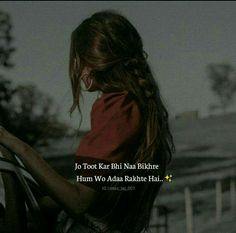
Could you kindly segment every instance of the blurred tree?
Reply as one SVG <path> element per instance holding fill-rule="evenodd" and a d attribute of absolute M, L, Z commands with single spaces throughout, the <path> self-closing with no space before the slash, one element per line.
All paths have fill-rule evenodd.
<path fill-rule="evenodd" d="M 33 145 L 37 143 L 46 142 L 46 139 L 51 138 L 56 138 L 60 137 L 64 135 L 68 129 L 68 126 L 58 120 L 58 109 L 56 108 L 52 98 L 51 98 L 42 92 L 37 89 L 35 85 L 28 84 L 30 85 L 19 86 L 15 89 L 15 93 L 11 100 L 11 105 L 14 110 L 14 114 L 12 124 L 11 123 L 13 133 L 20 136 L 23 140 Z"/>
<path fill-rule="evenodd" d="M 11 55 L 15 50 L 16 49 L 11 46 L 11 43 L 13 39 L 11 35 L 12 24 L 10 18 L 9 14 L 5 13 L 0 10 L 0 66 L 4 66 L 5 68 L 9 68 L 13 66 L 13 65 L 10 61 L 10 57 Z"/>
<path fill-rule="evenodd" d="M 225 113 L 227 108 L 233 103 L 233 98 L 236 92 L 236 79 L 235 70 L 232 66 L 232 65 L 225 63 L 221 63 L 223 64 L 210 64 L 207 66 L 207 70 L 208 78 L 210 79 L 211 83 L 211 87 L 212 91 L 219 97 L 220 104 L 218 105 L 215 104 L 210 106 L 209 109 L 210 110 L 218 108 L 218 107 L 222 109 L 223 113 Z"/>
<path fill-rule="evenodd" d="M 0 75 L 0 124 L 7 128 L 12 133 L 31 145 L 35 145 L 43 142 L 45 143 L 50 138 L 57 138 L 63 136 L 69 128 L 67 125 L 58 120 L 58 109 L 55 109 L 55 104 L 51 98 L 37 89 L 36 86 L 30 84 L 13 87 L 12 82 Z M 9 15 L 1 11 L 0 12 L 0 67 L 9 69 L 13 67 L 13 63 L 10 62 L 11 55 L 16 50 L 10 45 L 13 39 L 11 36 L 11 28 L 12 28 Z"/>
<path fill-rule="evenodd" d="M 11 111 L 11 104 L 12 95 L 13 97 L 15 91 L 12 86 L 10 81 L 6 80 L 1 74 L 0 77 L 0 123 L 3 124 L 4 124 L 9 121 L 12 116 Z"/>
<path fill-rule="evenodd" d="M 15 50 L 15 48 L 13 48 L 11 44 L 13 39 L 11 35 L 12 24 L 11 23 L 9 14 L 5 13 L 0 10 L 0 66 L 1 70 L 5 68 L 6 69 L 12 68 L 13 64 L 10 62 L 10 58 L 12 54 Z M 11 82 L 3 77 L 4 76 L 0 74 L 0 123 L 6 125 L 6 123 L 11 121 L 11 119 L 12 115 L 10 110 L 11 108 L 10 104 L 12 97 L 14 94 L 14 89 Z"/>

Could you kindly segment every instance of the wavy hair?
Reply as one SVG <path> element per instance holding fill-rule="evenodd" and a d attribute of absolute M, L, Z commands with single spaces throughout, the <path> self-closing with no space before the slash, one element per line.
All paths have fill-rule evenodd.
<path fill-rule="evenodd" d="M 91 67 L 91 71 L 90 76 L 98 91 L 106 92 L 127 90 L 133 95 L 140 107 L 141 112 L 144 119 L 143 124 L 143 136 L 134 158 L 134 163 L 141 162 L 156 163 L 160 165 L 160 174 L 163 179 L 167 166 L 170 162 L 175 148 L 168 122 L 168 113 L 163 103 L 157 83 L 153 76 L 150 66 L 147 61 L 148 55 L 143 49 L 143 45 L 142 40 L 138 32 L 125 16 L 114 10 L 105 10 L 93 14 L 92 16 L 86 19 L 72 32 L 71 39 L 69 70 L 73 96 L 73 103 L 70 109 L 71 114 L 77 107 L 81 115 L 80 105 L 81 89 L 80 77 L 85 66 Z M 111 214 L 107 220 L 114 228 L 118 226 L 121 232 L 138 233 L 147 228 L 153 203 L 161 185 L 161 183 L 144 185 L 139 189 L 126 195 L 133 204 L 128 203 L 129 211 L 126 205 L 126 214 L 121 214 L 118 221 L 115 211 L 121 208 L 120 200 L 125 197 L 112 191 L 110 196 L 114 203 L 114 215 Z M 138 215 L 136 211 L 140 211 Z"/>

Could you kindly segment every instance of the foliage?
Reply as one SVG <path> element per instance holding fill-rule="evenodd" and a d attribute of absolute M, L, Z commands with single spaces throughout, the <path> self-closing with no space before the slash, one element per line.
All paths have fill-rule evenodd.
<path fill-rule="evenodd" d="M 235 70 L 232 65 L 225 63 L 221 63 L 223 64 L 211 64 L 207 66 L 208 78 L 210 79 L 211 83 L 211 88 L 214 93 L 218 96 L 219 100 L 219 106 L 225 114 L 226 109 L 233 103 L 233 98 L 235 94 L 236 90 L 236 77 Z M 210 108 L 212 109 L 217 107 L 217 105 L 211 105 Z"/>
<path fill-rule="evenodd" d="M 3 67 L 9 68 L 13 66 L 14 65 L 10 62 L 10 58 L 12 54 L 15 50 L 16 49 L 11 46 L 11 43 L 13 39 L 11 35 L 12 24 L 11 23 L 9 14 L 0 11 L 0 66 L 5 66 Z"/>
<path fill-rule="evenodd" d="M 68 126 L 58 120 L 58 112 L 52 99 L 48 96 L 36 88 L 36 86 L 30 84 L 14 87 L 12 82 L 1 75 L 0 76 L 0 124 L 2 125 L 15 135 L 31 145 L 34 145 L 40 143 L 45 142 L 50 138 L 60 137 L 66 133 L 68 129 Z M 1 11 L 0 12 L 0 67 L 10 69 L 14 66 L 10 60 L 11 56 L 15 49 L 11 44 L 13 39 L 10 34 L 12 26 L 11 24 L 9 15 Z"/>

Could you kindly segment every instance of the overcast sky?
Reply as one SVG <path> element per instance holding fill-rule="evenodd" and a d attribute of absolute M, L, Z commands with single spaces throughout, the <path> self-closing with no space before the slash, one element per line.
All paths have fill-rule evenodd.
<path fill-rule="evenodd" d="M 37 85 L 39 89 L 52 96 L 60 108 L 60 118 L 69 123 L 75 128 L 78 126 L 79 119 L 76 112 L 70 120 L 68 112 L 72 99 L 68 74 L 68 61 L 70 37 L 71 33 L 83 19 L 100 10 L 107 9 L 118 9 L 129 19 L 139 32 L 143 40 L 145 50 L 149 56 L 148 60 L 159 84 L 164 101 L 171 116 L 184 111 L 199 110 L 200 116 L 207 116 L 208 105 L 217 101 L 210 89 L 210 84 L 207 79 L 205 69 L 206 65 L 210 63 L 228 62 L 236 68 L 236 2 L 216 1 L 203 2 L 197 1 L 193 2 L 181 1 L 172 2 L 144 1 L 82 1 L 78 2 L 62 1 L 44 2 L 30 1 L 20 2 L 2 1 L 0 5 L 0 10 L 10 13 L 14 28 L 12 32 L 15 39 L 13 43 L 17 50 L 11 60 L 16 64 L 15 68 L 7 73 L 7 77 L 12 79 L 16 84 L 30 82 Z M 82 128 L 87 129 L 91 126 L 89 116 L 91 107 L 97 95 L 85 94 L 85 104 L 83 105 L 84 117 Z"/>

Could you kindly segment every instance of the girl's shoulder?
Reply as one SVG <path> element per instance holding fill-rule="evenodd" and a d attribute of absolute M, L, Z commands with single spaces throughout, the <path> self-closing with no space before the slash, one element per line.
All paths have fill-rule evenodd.
<path fill-rule="evenodd" d="M 92 107 L 92 115 L 97 115 L 101 114 L 104 115 L 124 114 L 131 113 L 131 111 L 137 114 L 140 114 L 140 109 L 136 100 L 134 96 L 129 92 L 125 90 L 123 91 L 111 92 L 103 93 L 96 99 Z"/>
<path fill-rule="evenodd" d="M 81 142 L 77 151 L 77 155 L 81 156 L 94 157 L 105 160 L 112 161 L 118 161 L 122 159 L 128 151 L 127 146 L 130 147 L 130 145 L 135 143 L 137 139 L 140 135 L 142 127 L 142 117 L 138 106 L 136 102 L 132 97 L 126 90 L 121 92 L 115 92 L 105 93 L 99 98 L 94 102 L 91 114 L 91 129 L 88 134 L 86 134 Z"/>

